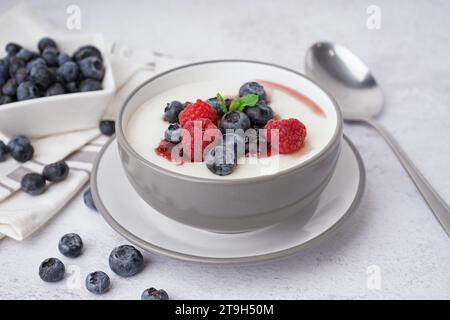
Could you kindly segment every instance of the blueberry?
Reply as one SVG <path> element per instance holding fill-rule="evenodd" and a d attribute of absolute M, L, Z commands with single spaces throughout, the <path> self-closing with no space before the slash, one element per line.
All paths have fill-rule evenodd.
<path fill-rule="evenodd" d="M 223 176 L 231 174 L 237 166 L 236 160 L 235 153 L 232 149 L 227 147 L 223 145 L 218 145 L 211 149 L 206 153 L 205 160 L 206 165 L 209 170 L 216 175 Z"/>
<path fill-rule="evenodd" d="M 93 91 L 102 90 L 102 85 L 99 81 L 91 79 L 84 79 L 79 85 L 79 91 L 82 92 L 86 92 Z"/>
<path fill-rule="evenodd" d="M 61 83 L 57 82 L 53 84 L 46 90 L 45 96 L 52 96 L 64 94 L 66 93 L 65 87 Z"/>
<path fill-rule="evenodd" d="M 141 300 L 169 300 L 169 297 L 166 291 L 162 289 L 158 290 L 154 288 L 149 288 L 145 290 L 144 290 L 141 296 Z"/>
<path fill-rule="evenodd" d="M 78 85 L 76 81 L 72 81 L 74 82 L 70 82 L 65 85 L 65 90 L 66 88 L 67 93 L 74 93 L 79 92 L 79 90 Z"/>
<path fill-rule="evenodd" d="M 28 80 L 28 74 L 26 70 L 26 68 L 21 68 L 17 70 L 15 75 L 15 79 L 17 83 L 18 84 L 19 84 L 27 80 Z"/>
<path fill-rule="evenodd" d="M 6 161 L 7 157 L 7 156 L 9 153 L 9 149 L 5 143 L 1 140 L 0 141 L 0 162 L 2 162 Z"/>
<path fill-rule="evenodd" d="M 70 234 L 65 234 L 60 240 L 58 246 L 58 248 L 61 253 L 62 254 L 67 257 L 74 258 L 80 256 L 82 252 L 83 246 L 83 242 L 81 238 L 78 234 L 72 233 L 68 233 Z"/>
<path fill-rule="evenodd" d="M 37 57 L 29 61 L 26 65 L 26 69 L 28 73 L 32 71 L 30 70 L 35 66 L 39 66 L 37 65 L 43 66 L 47 66 L 47 64 L 45 60 L 41 57 Z"/>
<path fill-rule="evenodd" d="M 6 52 L 7 52 L 8 56 L 13 56 L 17 54 L 22 48 L 21 46 L 15 43 L 8 43 L 5 48 Z"/>
<path fill-rule="evenodd" d="M 91 190 L 90 188 L 86 190 L 83 195 L 83 199 L 86 206 L 91 209 L 97 211 L 97 209 L 92 196 Z"/>
<path fill-rule="evenodd" d="M 57 49 L 53 47 L 46 47 L 42 53 L 42 56 L 43 58 L 46 62 L 48 67 L 57 67 L 58 65 L 58 59 L 59 53 Z"/>
<path fill-rule="evenodd" d="M 109 120 L 102 120 L 101 122 L 100 120 L 99 128 L 102 134 L 106 135 L 107 136 L 112 136 L 115 132 L 115 121 Z"/>
<path fill-rule="evenodd" d="M 261 128 L 265 126 L 269 120 L 273 118 L 273 112 L 271 107 L 267 105 L 265 101 L 263 100 L 262 100 L 257 103 L 257 105 L 253 107 L 249 107 L 245 108 L 244 112 L 246 113 L 250 120 L 252 125 L 255 127 Z"/>
<path fill-rule="evenodd" d="M 16 135 L 9 141 L 8 146 L 11 156 L 17 161 L 21 162 L 25 162 L 31 159 L 32 159 L 34 153 L 34 149 L 29 139 L 26 137 L 22 135 Z"/>
<path fill-rule="evenodd" d="M 223 135 L 222 139 L 222 144 L 228 149 L 232 150 L 234 153 L 234 158 L 236 162 L 238 158 L 239 158 L 245 155 L 245 147 L 246 147 L 244 135 L 243 134 L 233 133 L 227 133 Z"/>
<path fill-rule="evenodd" d="M 79 69 L 78 65 L 74 62 L 73 61 L 69 61 L 61 65 L 57 70 L 57 75 L 62 78 L 65 82 L 72 82 L 77 80 L 79 76 Z"/>
<path fill-rule="evenodd" d="M 32 68 L 30 72 L 30 78 L 35 84 L 44 89 L 47 89 L 55 80 L 54 76 L 51 70 L 47 67 L 41 65 L 37 65 Z"/>
<path fill-rule="evenodd" d="M 41 174 L 35 173 L 29 173 L 25 175 L 24 175 L 21 180 L 21 187 L 24 192 L 30 195 L 36 196 L 41 194 L 45 192 L 46 187 L 46 183 L 45 179 Z"/>
<path fill-rule="evenodd" d="M 172 123 L 177 122 L 178 122 L 178 118 L 179 114 L 184 108 L 184 104 L 178 101 L 173 101 L 169 103 L 168 102 L 164 110 L 164 120 Z"/>
<path fill-rule="evenodd" d="M 67 54 L 62 52 L 60 52 L 58 56 L 58 65 L 61 66 L 67 62 L 73 61 L 71 57 Z"/>
<path fill-rule="evenodd" d="M 110 279 L 108 275 L 104 272 L 100 271 L 96 271 L 87 275 L 85 283 L 86 285 L 87 290 L 95 294 L 103 294 L 107 292 L 109 290 L 110 286 Z"/>
<path fill-rule="evenodd" d="M 20 83 L 17 89 L 17 100 L 20 101 L 37 98 L 40 96 L 40 90 L 36 84 L 34 82 L 30 81 L 25 81 L 21 83 Z"/>
<path fill-rule="evenodd" d="M 181 142 L 182 138 L 182 129 L 179 124 L 175 123 L 173 123 L 169 125 L 165 132 L 165 140 L 166 140 L 173 143 L 177 143 Z"/>
<path fill-rule="evenodd" d="M 102 55 L 100 51 L 95 47 L 91 45 L 87 45 L 87 46 L 80 47 L 73 55 L 73 60 L 77 62 L 82 60 L 88 57 L 96 57 L 99 59 L 103 61 Z"/>
<path fill-rule="evenodd" d="M 224 113 L 218 100 L 215 96 L 214 98 L 207 99 L 206 102 L 207 103 L 213 107 L 217 112 L 219 116 L 222 116 Z"/>
<path fill-rule="evenodd" d="M 220 123 L 220 127 L 221 131 L 225 133 L 228 130 L 234 130 L 241 129 L 245 131 L 250 128 L 251 123 L 250 120 L 246 114 L 242 112 L 236 111 L 232 112 L 228 112 L 223 115 L 221 120 Z"/>
<path fill-rule="evenodd" d="M 0 105 L 2 105 L 10 103 L 15 101 L 12 97 L 8 96 L 1 96 L 0 99 Z"/>
<path fill-rule="evenodd" d="M 0 59 L 0 78 L 5 79 L 7 79 L 9 76 L 9 64 L 8 60 L 4 59 Z"/>
<path fill-rule="evenodd" d="M 22 48 L 15 56 L 18 58 L 22 59 L 23 61 L 27 62 L 36 57 L 37 57 L 38 54 L 29 50 Z"/>
<path fill-rule="evenodd" d="M 110 267 L 114 272 L 120 276 L 125 277 L 133 276 L 142 270 L 144 266 L 144 260 L 141 252 L 134 247 L 130 245 L 122 245 L 113 249 L 109 257 L 109 263 Z"/>
<path fill-rule="evenodd" d="M 26 66 L 25 61 L 21 59 L 16 57 L 17 56 L 13 56 L 9 58 L 9 74 L 11 78 L 14 78 L 17 71 L 18 70 Z"/>
<path fill-rule="evenodd" d="M 239 92 L 239 96 L 241 97 L 248 94 L 255 94 L 259 96 L 261 100 L 265 100 L 266 96 L 266 93 L 263 87 L 259 83 L 255 82 L 247 82 L 240 87 Z"/>
<path fill-rule="evenodd" d="M 59 281 L 63 279 L 65 274 L 65 267 L 64 265 L 59 259 L 55 258 L 48 258 L 42 262 L 39 268 L 39 275 L 42 280 L 46 282 L 55 282 Z"/>
<path fill-rule="evenodd" d="M 43 37 L 45 38 L 40 39 L 38 43 L 38 48 L 41 53 L 48 47 L 53 47 L 51 48 L 57 49 L 57 47 L 56 42 L 52 39 L 48 37 Z"/>
<path fill-rule="evenodd" d="M 66 179 L 69 173 L 69 168 L 66 162 L 64 161 L 59 161 L 45 166 L 43 170 L 43 175 L 46 180 L 53 182 L 58 182 L 62 181 Z"/>
<path fill-rule="evenodd" d="M 94 57 L 88 57 L 78 62 L 83 77 L 92 79 L 100 81 L 103 80 L 105 73 L 105 69 L 102 60 L 101 60 L 97 57 L 92 56 Z"/>
<path fill-rule="evenodd" d="M 15 97 L 17 92 L 17 81 L 14 79 L 10 79 L 3 85 L 2 90 L 3 95 L 13 97 Z"/>

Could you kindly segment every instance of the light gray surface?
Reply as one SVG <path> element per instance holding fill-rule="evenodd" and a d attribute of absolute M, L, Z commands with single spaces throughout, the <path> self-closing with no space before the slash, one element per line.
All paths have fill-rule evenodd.
<path fill-rule="evenodd" d="M 152 255 L 145 255 L 150 262 L 143 273 L 131 279 L 119 279 L 108 270 L 107 258 L 111 248 L 126 242 L 111 229 L 101 217 L 85 208 L 80 195 L 45 228 L 23 243 L 5 239 L 0 242 L 0 298 L 97 298 L 83 289 L 69 289 L 66 283 L 45 284 L 37 276 L 38 265 L 45 258 L 59 255 L 57 249 L 58 237 L 67 232 L 78 232 L 86 242 L 86 250 L 83 256 L 74 260 L 63 258 L 66 265 L 72 264 L 81 267 L 82 283 L 86 274 L 97 269 L 106 270 L 112 277 L 112 290 L 103 298 L 136 299 L 146 286 L 164 287 L 173 298 L 296 298 L 450 298 L 450 241 L 440 227 L 387 145 L 371 128 L 346 125 L 345 131 L 360 150 L 367 168 L 367 189 L 360 208 L 342 227 L 331 241 L 323 242 L 301 254 L 283 260 L 255 265 L 222 267 L 181 262 Z M 386 108 L 380 118 L 402 145 L 419 168 L 445 199 L 450 203 L 450 146 L 448 139 L 450 132 L 450 86 L 448 53 L 450 46 L 449 1 L 274 1 L 200 1 L 134 1 L 121 6 L 110 1 L 77 1 L 82 8 L 82 30 L 103 32 L 110 39 L 115 39 L 136 48 L 154 50 L 194 60 L 222 58 L 247 58 L 273 62 L 302 71 L 304 53 L 309 45 L 318 40 L 331 40 L 343 43 L 366 61 L 382 86 L 386 97 Z M 58 24 L 65 25 L 65 9 L 73 1 L 29 1 L 36 11 Z M 378 4 L 382 11 L 382 30 L 369 30 L 366 26 L 366 7 L 371 4 Z M 381 271 L 381 290 L 370 290 L 367 286 L 367 267 L 377 264 Z M 0 13 L 17 1 L 1 0 Z"/>

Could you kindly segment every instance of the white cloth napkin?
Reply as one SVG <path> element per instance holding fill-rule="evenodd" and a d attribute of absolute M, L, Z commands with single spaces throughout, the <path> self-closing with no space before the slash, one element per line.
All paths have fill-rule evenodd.
<path fill-rule="evenodd" d="M 21 164 L 10 158 L 6 162 L 0 163 L 0 238 L 7 236 L 20 241 L 26 238 L 45 224 L 71 200 L 88 181 L 91 168 L 97 153 L 108 139 L 101 135 L 97 128 L 86 130 L 51 136 L 32 141 L 35 151 L 34 158 L 26 163 Z M 115 119 L 118 110 L 128 95 L 134 88 L 145 80 L 160 72 L 184 63 L 184 61 L 144 52 L 137 52 L 116 43 L 111 43 L 108 48 L 117 87 L 116 95 L 104 115 L 104 119 Z M 64 35 L 67 31 L 61 31 L 36 17 L 29 7 L 21 4 L 0 16 L 0 45 L 13 40 L 18 43 L 23 39 L 38 39 L 43 36 Z M 71 170 L 68 178 L 62 182 L 50 185 L 45 193 L 39 196 L 30 196 L 20 190 L 20 181 L 22 176 L 29 172 L 41 172 L 44 165 L 57 161 L 65 158 Z M 0 139 L 7 142 L 9 138 L 1 134 L 0 127 Z"/>

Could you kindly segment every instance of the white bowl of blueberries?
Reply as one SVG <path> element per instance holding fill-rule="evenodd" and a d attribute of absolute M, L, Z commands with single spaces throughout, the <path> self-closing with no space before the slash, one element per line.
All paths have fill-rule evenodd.
<path fill-rule="evenodd" d="M 0 131 L 5 134 L 11 136 L 20 133 L 33 138 L 59 133 L 96 127 L 113 95 L 115 90 L 115 84 L 110 63 L 106 54 L 104 40 L 102 36 L 98 34 L 78 35 L 60 39 L 45 37 L 33 44 L 29 43 L 19 44 L 11 42 L 5 45 L 5 56 L 0 59 Z"/>

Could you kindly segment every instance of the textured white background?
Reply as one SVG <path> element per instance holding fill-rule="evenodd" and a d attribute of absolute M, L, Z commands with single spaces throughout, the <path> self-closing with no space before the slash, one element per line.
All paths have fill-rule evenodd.
<path fill-rule="evenodd" d="M 450 39 L 449 1 L 238 1 L 110 1 L 49 1 L 28 1 L 37 12 L 58 25 L 65 26 L 67 4 L 77 3 L 82 9 L 82 30 L 103 32 L 107 37 L 136 48 L 159 51 L 175 56 L 196 60 L 223 58 L 245 58 L 273 62 L 302 71 L 305 50 L 316 40 L 333 40 L 347 45 L 369 64 L 383 88 L 386 99 L 386 108 L 380 119 L 392 132 L 425 175 L 446 200 L 450 203 L 450 65 L 449 61 Z M 292 257 L 264 264 L 240 266 L 214 266 L 182 262 L 147 254 L 148 264 L 144 272 L 128 280 L 118 279 L 111 272 L 113 288 L 104 298 L 121 299 L 137 299 L 144 288 L 151 286 L 165 288 L 173 298 L 276 298 L 298 299 L 413 298 L 450 298 L 450 240 L 444 233 L 396 159 L 383 141 L 371 128 L 355 125 L 346 125 L 345 130 L 360 150 L 367 168 L 367 189 L 360 207 L 333 238 Z M 44 284 L 37 275 L 38 264 L 45 258 L 53 256 L 61 257 L 57 250 L 57 241 L 65 232 L 78 232 L 87 244 L 84 256 L 74 260 L 62 258 L 66 265 L 74 264 L 80 267 L 83 282 L 87 272 L 99 269 L 108 271 L 107 258 L 112 247 L 127 242 L 112 230 L 99 215 L 86 209 L 79 196 L 44 228 L 21 244 L 8 239 L 0 241 L 0 299 L 17 298 L 48 298 L 52 299 L 97 298 L 83 289 L 69 289 L 65 283 Z M 366 29 L 366 7 L 372 3 L 382 8 L 382 29 L 375 31 Z M 368 290 L 366 268 L 377 264 L 381 269 L 381 290 Z M 17 1 L 1 0 L 0 13 L 14 5 Z"/>

